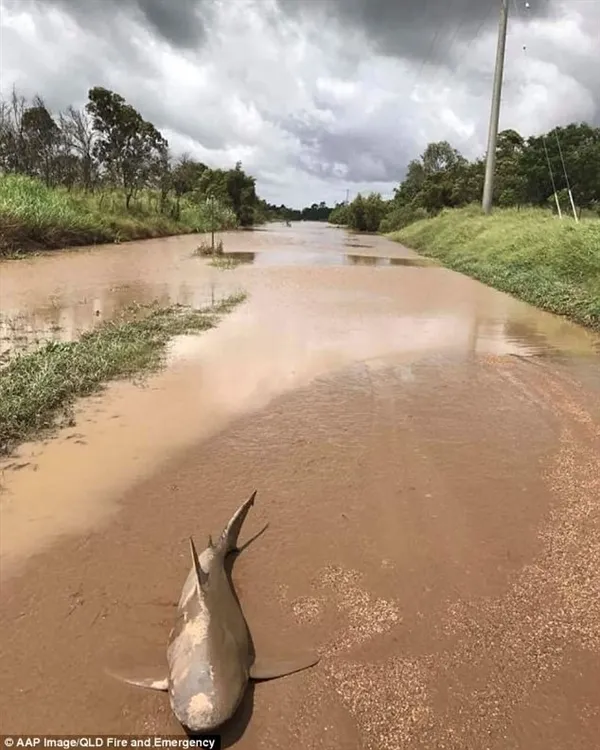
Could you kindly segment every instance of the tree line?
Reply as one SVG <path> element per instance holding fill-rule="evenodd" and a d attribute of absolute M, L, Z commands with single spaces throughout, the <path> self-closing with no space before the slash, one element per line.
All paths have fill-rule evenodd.
<path fill-rule="evenodd" d="M 557 203 L 563 213 L 573 213 L 569 188 L 579 215 L 584 211 L 600 215 L 600 128 L 583 123 L 572 123 L 565 127 L 557 127 L 543 135 L 525 138 L 514 130 L 506 130 L 498 134 L 493 202 L 498 207 L 542 207 L 557 212 Z M 330 223 L 348 226 L 359 231 L 387 232 L 399 229 L 419 219 L 435 215 L 445 208 L 461 207 L 481 200 L 485 170 L 485 158 L 469 161 L 446 141 L 429 144 L 419 158 L 409 162 L 405 179 L 397 187 L 391 200 L 385 201 L 378 192 L 364 196 L 359 193 L 351 203 L 337 203 L 329 218 Z"/>
<path fill-rule="evenodd" d="M 88 101 L 81 110 L 71 106 L 54 116 L 38 94 L 30 101 L 13 90 L 10 98 L 0 98 L 0 174 L 18 173 L 39 179 L 49 187 L 61 187 L 69 191 L 76 189 L 88 192 L 116 189 L 122 192 L 125 208 L 129 209 L 132 200 L 142 192 L 150 190 L 157 196 L 156 210 L 179 219 L 182 198 L 198 203 L 214 200 L 222 206 L 234 210 L 239 226 L 250 226 L 263 220 L 264 202 L 257 197 L 255 179 L 244 171 L 239 161 L 233 169 L 213 169 L 185 154 L 175 159 L 162 133 L 120 95 L 103 87 L 92 87 L 88 93 Z"/>
<path fill-rule="evenodd" d="M 283 204 L 278 206 L 266 203 L 264 205 L 264 210 L 273 221 L 316 221 L 327 222 L 333 209 L 325 204 L 325 202 L 320 202 L 319 204 L 315 203 L 302 209 L 295 209 L 289 208 Z"/>
<path fill-rule="evenodd" d="M 161 132 L 119 94 L 99 86 L 89 89 L 87 102 L 81 110 L 70 106 L 56 115 L 52 114 L 41 96 L 37 95 L 30 101 L 13 89 L 9 98 L 0 97 L 0 174 L 17 173 L 40 179 L 48 186 L 89 192 L 116 189 L 122 192 L 126 210 L 141 192 L 150 190 L 157 196 L 156 210 L 179 220 L 183 199 L 197 203 L 212 200 L 234 212 L 239 226 L 246 227 L 267 221 L 289 221 L 296 220 L 327 221 L 332 210 L 322 202 L 299 210 L 268 203 L 257 195 L 255 178 L 245 173 L 239 161 L 233 169 L 213 169 L 185 154 L 175 158 Z"/>

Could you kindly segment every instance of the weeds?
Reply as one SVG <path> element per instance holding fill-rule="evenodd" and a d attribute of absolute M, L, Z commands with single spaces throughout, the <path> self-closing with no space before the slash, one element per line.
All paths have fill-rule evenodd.
<path fill-rule="evenodd" d="M 192 255 L 200 257 L 222 256 L 224 252 L 222 240 L 219 240 L 213 247 L 212 242 L 204 241 L 193 251 Z"/>
<path fill-rule="evenodd" d="M 163 307 L 156 305 L 136 305 L 125 310 L 118 319 L 102 323 L 96 328 L 83 334 L 79 340 L 65 343 L 52 341 L 33 352 L 14 354 L 0 372 L 0 454 L 7 454 L 18 444 L 42 431 L 52 429 L 65 420 L 72 423 L 75 398 L 89 395 L 100 390 L 106 382 L 158 369 L 163 363 L 168 342 L 172 336 L 204 331 L 217 326 L 221 316 L 229 312 L 246 298 L 245 293 L 238 293 L 225 298 L 204 309 L 193 309 L 178 305 Z"/>
<path fill-rule="evenodd" d="M 484 216 L 475 206 L 463 209 L 445 210 L 434 218 L 417 222 L 388 236 L 456 270 L 541 308 L 567 317 L 576 322 L 600 330 L 600 221 L 589 219 L 578 224 L 568 219 L 561 220 L 541 210 L 497 210 L 490 216 Z"/>

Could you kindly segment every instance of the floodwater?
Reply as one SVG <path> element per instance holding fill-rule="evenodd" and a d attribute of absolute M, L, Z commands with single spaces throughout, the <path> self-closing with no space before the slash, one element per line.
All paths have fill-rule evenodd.
<path fill-rule="evenodd" d="M 117 662 L 161 661 L 188 561 L 187 540 L 191 532 L 201 546 L 255 487 L 259 492 L 245 532 L 248 537 L 269 521 L 269 529 L 235 561 L 234 581 L 257 647 L 281 652 L 315 646 L 323 657 L 314 669 L 251 689 L 243 707 L 224 734 L 226 746 L 345 748 L 525 748 L 533 750 L 596 748 L 600 729 L 600 344 L 596 335 L 420 258 L 394 242 L 310 223 L 221 235 L 226 252 L 241 261 L 235 269 L 221 269 L 192 254 L 200 239 L 189 236 L 64 252 L 0 264 L 3 352 L 53 338 L 68 341 L 134 301 L 200 305 L 242 288 L 250 298 L 211 332 L 173 341 L 166 370 L 143 384 L 117 383 L 78 406 L 75 426 L 46 441 L 27 444 L 2 465 L 0 548 L 2 599 L 1 733 L 180 733 L 165 696 L 112 682 L 102 671 Z"/>

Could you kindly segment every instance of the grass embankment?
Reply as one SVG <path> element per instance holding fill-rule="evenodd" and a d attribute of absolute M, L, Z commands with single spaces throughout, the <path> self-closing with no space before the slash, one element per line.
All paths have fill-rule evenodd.
<path fill-rule="evenodd" d="M 179 220 L 159 211 L 159 194 L 145 190 L 132 199 L 127 210 L 123 191 L 113 189 L 86 193 L 79 190 L 68 191 L 64 188 L 48 188 L 38 180 L 20 175 L 0 175 L 0 255 L 11 255 L 34 250 L 55 249 L 69 246 L 132 240 L 197 232 L 206 232 L 210 230 L 211 219 L 208 206 L 181 199 Z M 230 229 L 236 227 L 236 216 L 231 210 L 214 206 L 215 229 Z M 171 198 L 168 205 L 174 205 Z"/>
<path fill-rule="evenodd" d="M 147 306 L 136 306 L 124 311 L 119 319 L 102 323 L 96 328 L 85 333 L 76 341 L 66 343 L 50 342 L 36 351 L 14 355 L 0 371 L 0 454 L 6 455 L 20 443 L 62 423 L 72 423 L 74 402 L 76 398 L 97 392 L 109 381 L 158 369 L 163 362 L 169 340 L 175 335 L 204 331 L 216 326 L 222 315 L 229 312 L 246 298 L 244 292 L 228 297 L 207 308 L 193 309 L 177 305 L 169 307 Z"/>
<path fill-rule="evenodd" d="M 387 236 L 425 255 L 438 260 L 448 267 L 546 310 L 565 316 L 578 323 L 600 330 L 600 221 L 591 219 L 576 224 L 571 218 L 561 220 L 542 210 L 495 210 L 491 216 L 483 216 L 477 206 L 461 209 L 445 210 L 436 217 L 417 222 Z"/>

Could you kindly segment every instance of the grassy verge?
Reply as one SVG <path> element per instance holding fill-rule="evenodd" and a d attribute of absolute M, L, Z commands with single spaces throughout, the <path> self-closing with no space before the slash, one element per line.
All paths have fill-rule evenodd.
<path fill-rule="evenodd" d="M 159 210 L 159 197 L 157 193 L 146 190 L 135 196 L 127 210 L 123 191 L 109 190 L 87 193 L 76 190 L 70 192 L 63 188 L 48 188 L 40 181 L 21 175 L 0 175 L 0 255 L 16 255 L 20 253 L 79 245 L 113 242 L 209 231 L 211 222 L 208 206 L 192 203 L 182 198 L 178 220 Z M 227 208 L 215 207 L 215 230 L 231 229 L 236 226 L 235 214 Z"/>
<path fill-rule="evenodd" d="M 108 381 L 132 376 L 159 368 L 163 362 L 169 340 L 175 335 L 204 331 L 216 326 L 223 315 L 229 312 L 246 298 L 244 292 L 228 297 L 207 308 L 193 309 L 177 305 L 169 307 L 137 306 L 124 311 L 119 319 L 102 323 L 96 328 L 85 333 L 76 341 L 66 343 L 50 342 L 36 351 L 14 355 L 0 371 L 0 454 L 6 455 L 20 443 L 62 423 L 72 423 L 75 398 L 98 392 Z"/>
<path fill-rule="evenodd" d="M 564 316 L 578 323 L 600 330 L 600 220 L 585 220 L 577 224 L 572 220 L 560 220 L 541 210 L 495 210 L 491 216 L 483 216 L 477 206 L 463 209 L 446 210 L 434 218 L 419 221 L 387 236 L 441 262 L 445 265 L 541 308 Z"/>

